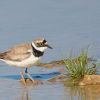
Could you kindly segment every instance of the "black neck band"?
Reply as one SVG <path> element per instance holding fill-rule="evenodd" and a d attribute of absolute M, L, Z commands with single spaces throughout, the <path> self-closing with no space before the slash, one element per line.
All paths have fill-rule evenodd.
<path fill-rule="evenodd" d="M 31 44 L 33 52 L 33 54 L 35 57 L 39 57 L 43 56 L 44 52 L 42 52 L 38 50 L 35 49 L 32 44 Z"/>

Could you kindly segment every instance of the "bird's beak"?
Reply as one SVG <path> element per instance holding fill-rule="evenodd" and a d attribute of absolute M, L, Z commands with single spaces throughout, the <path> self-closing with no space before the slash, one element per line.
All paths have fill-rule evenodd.
<path fill-rule="evenodd" d="M 53 49 L 50 45 L 47 45 L 48 48 Z"/>

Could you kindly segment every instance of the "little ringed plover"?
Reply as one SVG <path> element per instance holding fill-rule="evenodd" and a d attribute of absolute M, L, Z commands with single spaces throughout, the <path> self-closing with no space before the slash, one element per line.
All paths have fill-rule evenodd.
<path fill-rule="evenodd" d="M 48 45 L 47 41 L 43 38 L 39 38 L 35 40 L 30 44 L 21 44 L 14 47 L 5 52 L 1 53 L 0 54 L 0 60 L 3 61 L 9 65 L 18 67 L 22 68 L 26 68 L 25 70 L 25 74 L 27 74 L 27 75 L 32 81 L 34 84 L 34 80 L 30 75 L 27 70 L 28 68 L 36 64 L 40 59 L 43 55 L 45 50 L 48 48 L 52 49 L 52 47 Z M 26 84 L 25 81 L 23 72 L 21 72 L 21 76 L 23 80 L 24 84 Z"/>

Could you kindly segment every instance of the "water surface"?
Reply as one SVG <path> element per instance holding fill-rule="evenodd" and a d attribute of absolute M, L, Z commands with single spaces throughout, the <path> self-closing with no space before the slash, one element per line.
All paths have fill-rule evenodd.
<path fill-rule="evenodd" d="M 98 0 L 86 0 L 82 1 L 78 0 L 1 0 L 0 3 L 0 51 L 2 52 L 11 47 L 14 45 L 25 42 L 26 43 L 27 42 L 31 43 L 32 40 L 38 37 L 45 37 L 48 41 L 51 46 L 55 49 L 51 50 L 47 50 L 42 60 L 44 62 L 49 62 L 49 61 L 61 59 L 69 55 L 70 51 L 73 51 L 73 55 L 77 55 L 80 51 L 83 48 L 87 48 L 88 45 L 89 47 L 89 55 L 97 59 L 100 59 L 100 5 L 100 1 Z M 8 79 L 0 79 L 0 99 L 3 100 L 34 100 L 32 99 L 39 100 L 77 100 L 98 100 L 100 99 L 100 95 L 98 94 L 100 90 L 99 86 L 87 87 L 82 87 L 74 88 L 66 86 L 61 82 L 60 82 L 53 84 L 47 82 L 44 84 L 33 87 L 29 86 L 27 90 L 22 86 L 18 80 Z M 20 69 L 18 69 L 14 67 L 10 67 L 1 62 L 0 63 L 0 75 L 19 75 Z M 57 69 L 45 69 L 37 68 L 36 66 L 30 69 L 31 74 L 32 73 L 46 73 L 50 72 L 57 71 Z M 1 65 L 3 64 L 4 66 Z"/>

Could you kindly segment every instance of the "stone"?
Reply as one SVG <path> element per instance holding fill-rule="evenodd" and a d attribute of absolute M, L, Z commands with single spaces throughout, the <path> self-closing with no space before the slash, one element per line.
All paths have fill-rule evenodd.
<path fill-rule="evenodd" d="M 100 85 L 100 75 L 85 75 L 83 79 L 79 82 L 79 85 Z"/>

